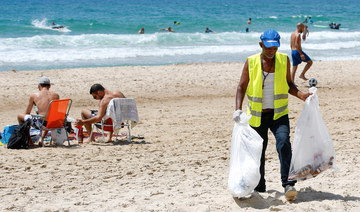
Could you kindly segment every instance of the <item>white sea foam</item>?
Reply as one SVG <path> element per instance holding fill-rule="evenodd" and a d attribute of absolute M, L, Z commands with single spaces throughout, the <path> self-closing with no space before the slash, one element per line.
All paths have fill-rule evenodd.
<path fill-rule="evenodd" d="M 258 44 L 261 33 L 250 33 L 226 32 L 224 33 L 211 34 L 199 33 L 159 33 L 139 35 L 135 34 L 121 35 L 115 34 L 49 35 L 39 35 L 31 37 L 9 38 L 0 38 L 0 70 L 4 70 L 8 67 L 20 65 L 25 67 L 34 66 L 52 67 L 52 64 L 63 64 L 82 65 L 107 64 L 120 65 L 129 63 L 134 64 L 153 64 L 176 63 L 210 61 L 218 62 L 225 61 L 244 61 L 247 56 L 259 52 L 260 48 Z M 360 38 L 360 32 L 324 31 L 326 32 L 311 32 L 306 42 L 303 42 L 303 47 L 312 59 L 317 60 L 321 58 L 332 59 L 342 59 L 353 58 L 354 54 L 359 56 Z M 291 33 L 279 32 L 281 36 L 281 45 L 278 51 L 290 53 L 290 37 Z M 341 49 L 341 54 L 335 52 Z"/>

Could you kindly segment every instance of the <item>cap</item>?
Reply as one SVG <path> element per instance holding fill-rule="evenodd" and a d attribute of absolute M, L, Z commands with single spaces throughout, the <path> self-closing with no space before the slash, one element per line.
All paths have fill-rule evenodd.
<path fill-rule="evenodd" d="M 264 45 L 268 48 L 273 47 L 279 47 L 280 45 L 280 36 L 277 31 L 273 30 L 266 30 L 265 32 L 261 34 L 260 39 L 263 41 Z"/>
<path fill-rule="evenodd" d="M 48 77 L 44 76 L 42 76 L 39 81 L 39 84 L 46 84 L 50 85 L 50 79 Z"/>

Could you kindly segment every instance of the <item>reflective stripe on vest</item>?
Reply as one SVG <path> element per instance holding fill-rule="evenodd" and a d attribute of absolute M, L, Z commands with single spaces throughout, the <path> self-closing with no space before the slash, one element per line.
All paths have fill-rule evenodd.
<path fill-rule="evenodd" d="M 248 104 L 247 113 L 252 115 L 251 119 L 249 120 L 249 124 L 254 127 L 259 127 L 261 123 L 262 105 L 262 97 L 263 93 L 262 86 L 263 83 L 260 53 L 255 55 L 254 55 L 247 58 L 248 62 L 249 74 L 249 83 L 246 91 L 248 99 Z M 278 119 L 284 115 L 288 114 L 288 94 L 289 88 L 286 77 L 287 73 L 287 55 L 277 52 L 275 56 L 275 66 L 274 89 L 274 120 Z"/>

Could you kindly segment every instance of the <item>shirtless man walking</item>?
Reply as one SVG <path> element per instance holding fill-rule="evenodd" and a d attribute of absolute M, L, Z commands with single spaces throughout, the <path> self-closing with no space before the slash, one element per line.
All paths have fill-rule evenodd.
<path fill-rule="evenodd" d="M 304 80 L 308 80 L 305 76 L 305 74 L 311 66 L 313 62 L 312 61 L 307 54 L 306 54 L 302 51 L 301 42 L 301 35 L 304 31 L 304 25 L 303 23 L 299 23 L 297 24 L 297 28 L 291 35 L 291 40 L 290 45 L 291 43 L 291 52 L 293 64 L 291 75 L 291 79 L 294 84 L 295 82 L 295 75 L 298 65 L 303 61 L 307 63 L 299 77 L 300 78 Z"/>
<path fill-rule="evenodd" d="M 82 119 L 78 119 L 77 122 L 77 126 L 85 126 L 86 129 L 88 134 L 90 135 L 92 130 L 91 125 L 94 123 L 101 121 L 102 119 L 105 115 L 107 107 L 110 102 L 113 98 L 125 98 L 124 94 L 122 92 L 118 91 L 111 91 L 106 89 L 100 84 L 95 84 L 91 86 L 90 90 L 90 94 L 92 95 L 94 99 L 99 100 L 100 100 L 99 104 L 99 108 L 98 111 L 94 111 L 86 109 L 83 109 L 81 113 Z M 89 139 L 83 142 L 85 143 L 89 143 L 90 141 L 94 141 L 94 136 L 90 137 L 92 138 L 87 138 Z M 111 141 L 112 136 L 112 132 L 110 132 L 107 141 Z"/>
<path fill-rule="evenodd" d="M 31 119 L 31 115 L 30 114 L 32 110 L 33 106 L 35 106 L 35 110 L 38 115 L 45 115 L 48 106 L 51 101 L 59 99 L 59 95 L 56 93 L 50 91 L 50 78 L 44 76 L 40 78 L 38 86 L 39 91 L 30 95 L 29 101 L 27 107 L 25 111 L 25 113 L 22 113 L 18 114 L 17 118 L 19 123 L 22 124 L 26 120 Z M 34 144 L 30 138 L 29 141 L 29 145 L 33 147 Z M 42 136 L 44 137 L 48 131 L 44 131 Z M 34 125 L 41 124 L 43 123 L 32 123 Z"/>

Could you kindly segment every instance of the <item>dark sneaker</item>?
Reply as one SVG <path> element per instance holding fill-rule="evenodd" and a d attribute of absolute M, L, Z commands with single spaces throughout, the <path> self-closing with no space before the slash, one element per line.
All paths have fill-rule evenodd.
<path fill-rule="evenodd" d="M 291 201 L 293 201 L 297 195 L 297 191 L 296 190 L 293 186 L 289 185 L 288 184 L 285 188 L 285 196 L 286 200 Z"/>

